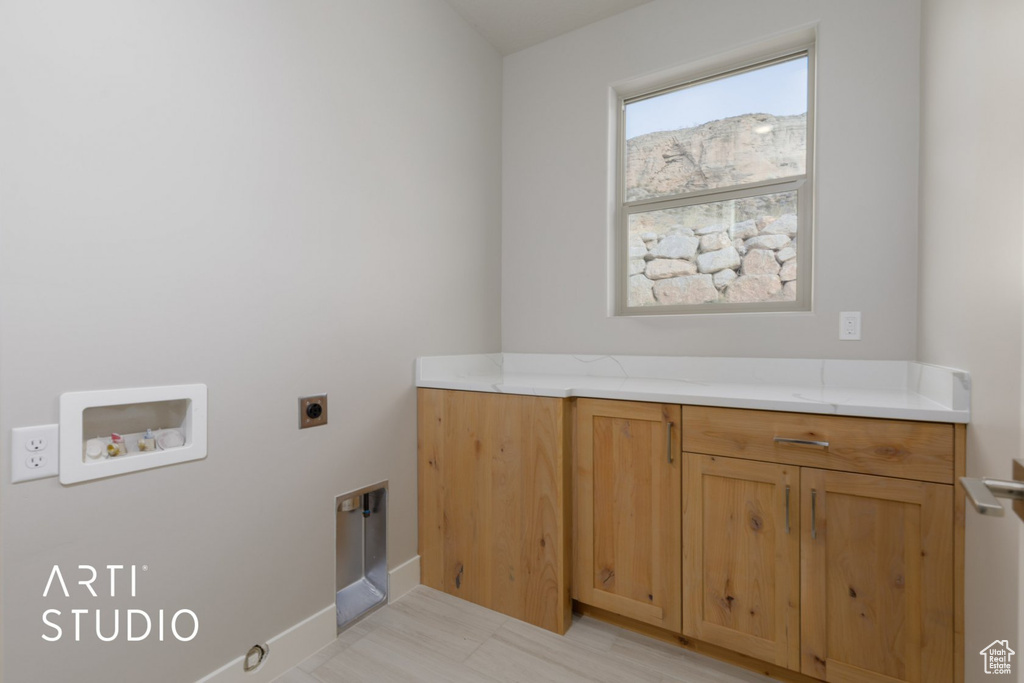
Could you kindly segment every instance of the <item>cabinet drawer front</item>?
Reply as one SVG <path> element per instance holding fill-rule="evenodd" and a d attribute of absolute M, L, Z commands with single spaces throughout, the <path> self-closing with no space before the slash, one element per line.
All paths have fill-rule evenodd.
<path fill-rule="evenodd" d="M 942 483 L 953 483 L 953 425 L 946 424 L 750 410 L 685 406 L 683 410 L 683 449 L 688 452 L 725 456 Z"/>

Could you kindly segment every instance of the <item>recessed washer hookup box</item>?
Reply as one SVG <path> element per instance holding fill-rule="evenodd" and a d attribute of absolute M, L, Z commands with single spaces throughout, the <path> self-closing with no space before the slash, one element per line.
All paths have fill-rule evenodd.
<path fill-rule="evenodd" d="M 64 393 L 60 399 L 59 479 L 62 484 L 70 484 L 205 458 L 207 454 L 207 388 L 205 384 L 184 385 Z"/>

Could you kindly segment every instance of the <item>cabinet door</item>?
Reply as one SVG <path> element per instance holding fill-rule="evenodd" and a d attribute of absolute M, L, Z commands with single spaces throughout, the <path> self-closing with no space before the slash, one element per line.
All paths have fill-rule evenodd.
<path fill-rule="evenodd" d="M 569 523 L 568 402 L 563 399 L 428 389 L 418 390 L 419 546 L 423 584 L 561 634 L 571 625 L 571 601 L 569 593 Z"/>
<path fill-rule="evenodd" d="M 574 596 L 581 602 L 679 633 L 681 629 L 681 542 L 680 515 L 681 472 L 679 439 L 680 407 L 638 402 L 580 399 L 577 404 L 576 526 L 577 533 Z"/>
<path fill-rule="evenodd" d="M 802 495 L 802 588 L 801 603 L 802 672 L 831 682 L 942 683 L 952 680 L 953 666 L 953 497 L 952 486 L 806 468 L 801 471 Z"/>
<path fill-rule="evenodd" d="M 800 668 L 799 630 L 799 467 L 684 453 L 683 556 L 683 586 L 684 634 L 766 661 L 796 670 Z"/>

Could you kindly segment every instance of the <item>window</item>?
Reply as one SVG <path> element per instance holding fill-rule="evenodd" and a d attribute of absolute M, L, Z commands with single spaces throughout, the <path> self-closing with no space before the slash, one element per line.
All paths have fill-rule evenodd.
<path fill-rule="evenodd" d="M 809 310 L 813 115 L 813 53 L 811 47 L 621 100 L 619 189 L 620 195 L 619 314 L 639 314 Z"/>

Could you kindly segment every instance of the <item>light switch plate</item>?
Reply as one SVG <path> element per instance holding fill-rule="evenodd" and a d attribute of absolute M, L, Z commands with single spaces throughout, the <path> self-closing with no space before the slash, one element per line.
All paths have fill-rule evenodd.
<path fill-rule="evenodd" d="M 12 429 L 11 447 L 10 451 L 12 483 L 57 476 L 59 472 L 59 424 L 37 426 Z"/>

